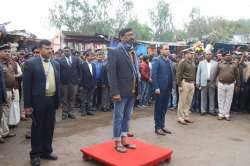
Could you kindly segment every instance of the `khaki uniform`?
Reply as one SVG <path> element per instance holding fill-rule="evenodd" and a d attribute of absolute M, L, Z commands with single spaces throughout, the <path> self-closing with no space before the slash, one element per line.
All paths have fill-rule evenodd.
<path fill-rule="evenodd" d="M 240 80 L 239 69 L 238 71 L 237 65 L 236 65 L 231 62 L 224 62 L 220 64 L 219 63 L 218 74 L 217 72 L 218 78 L 218 102 L 219 112 L 218 116 L 224 118 L 222 117 L 229 118 L 230 116 L 230 110 L 234 93 L 235 85 L 235 84 L 239 84 Z"/>
<path fill-rule="evenodd" d="M 178 119 L 179 120 L 183 121 L 184 119 L 188 119 L 190 114 L 190 107 L 192 102 L 195 86 L 194 88 L 195 74 L 195 66 L 193 62 L 192 61 L 184 60 L 178 64 L 177 77 L 177 82 L 178 86 L 182 88 L 182 90 L 181 92 L 179 88 L 179 100 L 177 113 Z"/>

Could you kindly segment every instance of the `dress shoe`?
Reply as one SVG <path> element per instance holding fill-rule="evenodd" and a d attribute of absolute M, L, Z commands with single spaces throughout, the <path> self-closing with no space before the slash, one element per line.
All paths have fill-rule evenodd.
<path fill-rule="evenodd" d="M 62 120 L 66 120 L 68 117 L 68 115 L 64 113 L 62 115 Z"/>
<path fill-rule="evenodd" d="M 166 134 L 160 129 L 156 129 L 155 132 L 157 135 L 165 136 Z"/>
<path fill-rule="evenodd" d="M 56 160 L 59 158 L 54 154 L 43 154 L 45 155 L 41 155 L 42 160 L 43 159 L 50 160 Z"/>
<path fill-rule="evenodd" d="M 219 120 L 223 120 L 224 118 L 219 116 L 218 119 Z"/>
<path fill-rule="evenodd" d="M 108 112 L 108 109 L 107 108 L 103 108 L 102 111 L 104 112 Z"/>
<path fill-rule="evenodd" d="M 40 158 L 34 158 L 32 160 L 31 158 L 30 164 L 31 162 L 31 166 L 40 166 Z"/>
<path fill-rule="evenodd" d="M 226 117 L 225 120 L 227 121 L 231 121 L 231 118 L 230 117 Z"/>
<path fill-rule="evenodd" d="M 168 134 L 172 134 L 172 132 L 170 130 L 162 128 L 162 130 L 163 132 Z"/>
<path fill-rule="evenodd" d="M 31 134 L 26 134 L 25 137 L 27 139 L 31 139 Z"/>
<path fill-rule="evenodd" d="M 82 113 L 81 111 L 81 116 L 86 116 L 87 114 L 84 110 Z"/>
<path fill-rule="evenodd" d="M 94 111 L 88 111 L 87 114 L 88 115 L 92 116 L 96 114 L 92 112 Z"/>
<path fill-rule="evenodd" d="M 202 116 L 206 115 L 206 112 L 202 112 L 201 115 Z"/>
<path fill-rule="evenodd" d="M 6 138 L 15 137 L 17 135 L 15 133 L 11 133 L 11 132 L 6 136 L 3 137 Z"/>
<path fill-rule="evenodd" d="M 190 119 L 185 119 L 185 122 L 190 123 L 194 123 L 194 121 Z"/>
<path fill-rule="evenodd" d="M 75 119 L 76 118 L 74 114 L 70 113 L 68 113 L 68 118 L 73 119 Z"/>
<path fill-rule="evenodd" d="M 5 142 L 5 141 L 1 136 L 0 138 L 0 144 L 6 143 Z"/>
<path fill-rule="evenodd" d="M 214 112 L 210 112 L 209 114 L 213 116 L 214 116 L 218 115 Z"/>
<path fill-rule="evenodd" d="M 185 120 L 178 120 L 178 124 L 179 123 L 183 125 L 188 125 Z"/>

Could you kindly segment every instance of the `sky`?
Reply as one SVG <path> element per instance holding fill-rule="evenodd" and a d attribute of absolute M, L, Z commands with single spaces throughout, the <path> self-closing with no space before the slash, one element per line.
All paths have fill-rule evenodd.
<path fill-rule="evenodd" d="M 50 27 L 48 19 L 48 11 L 50 7 L 52 7 L 57 0 L 0 0 L 0 23 L 11 21 L 11 24 L 7 25 L 7 30 L 21 29 L 25 29 L 34 34 L 39 38 L 45 38 L 50 39 L 59 31 L 55 29 Z M 184 24 L 188 22 L 188 17 L 192 7 L 196 7 L 200 8 L 202 15 L 213 16 L 217 16 L 232 20 L 243 18 L 250 18 L 250 0 L 165 0 L 170 3 L 170 8 L 173 15 L 173 19 L 174 23 L 177 28 L 181 28 Z M 135 7 L 135 13 L 138 19 L 143 23 L 149 23 L 148 10 L 152 8 L 157 4 L 157 0 L 133 0 Z"/>

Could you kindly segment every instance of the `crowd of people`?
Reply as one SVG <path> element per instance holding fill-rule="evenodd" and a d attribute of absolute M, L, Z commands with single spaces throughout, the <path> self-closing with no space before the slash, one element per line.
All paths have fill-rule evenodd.
<path fill-rule="evenodd" d="M 157 52 L 146 55 L 136 55 L 133 46 L 134 39 L 133 29 L 122 29 L 119 35 L 121 42 L 116 49 L 104 50 L 88 50 L 78 53 L 66 46 L 61 50 L 54 52 L 49 40 L 41 40 L 37 47 L 33 48 L 32 53 L 25 52 L 25 49 L 18 52 L 11 52 L 10 45 L 5 43 L 0 46 L 0 143 L 4 143 L 6 138 L 15 136 L 11 128 L 17 126 L 20 120 L 32 119 L 32 129 L 27 129 L 26 138 L 31 138 L 32 151 L 30 152 L 31 164 L 35 166 L 40 165 L 40 158 L 56 160 L 58 156 L 52 155 L 52 142 L 55 119 L 55 110 L 62 109 L 62 120 L 77 118 L 74 110 L 79 110 L 81 116 L 94 116 L 97 111 L 109 112 L 113 109 L 113 137 L 115 141 L 115 148 L 118 152 L 125 153 L 127 148 L 136 149 L 136 145 L 126 143 L 126 137 L 133 134 L 129 132 L 129 120 L 134 106 L 143 109 L 154 104 L 155 133 L 159 135 L 171 134 L 171 131 L 165 128 L 165 116 L 168 109 L 177 110 L 177 121 L 182 125 L 187 125 L 194 122 L 189 112 L 199 112 L 202 116 L 208 114 L 215 116 L 220 120 L 230 121 L 230 111 L 239 112 L 249 112 L 249 104 L 247 100 L 250 93 L 250 57 L 247 50 L 224 51 L 219 49 L 216 53 L 211 50 L 202 51 L 191 48 L 183 50 L 179 53 L 171 53 L 168 45 L 164 44 L 159 47 Z M 0 31 L 0 40 L 3 33 Z"/>

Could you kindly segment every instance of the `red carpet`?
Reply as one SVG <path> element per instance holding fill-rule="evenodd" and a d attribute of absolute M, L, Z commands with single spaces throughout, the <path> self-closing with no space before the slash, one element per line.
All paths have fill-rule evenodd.
<path fill-rule="evenodd" d="M 85 147 L 80 150 L 83 154 L 85 159 L 87 158 L 91 158 L 103 164 L 110 166 L 154 166 L 159 164 L 160 162 L 165 161 L 169 161 L 171 160 L 171 156 L 173 152 L 172 149 L 164 148 L 155 145 L 147 144 L 141 141 L 129 138 L 128 142 L 131 143 L 136 144 L 137 148 L 136 150 L 128 150 L 128 152 L 124 154 L 119 153 L 115 151 L 114 147 L 114 143 L 113 141 L 109 141 L 101 144 L 97 144 L 89 147 Z"/>

